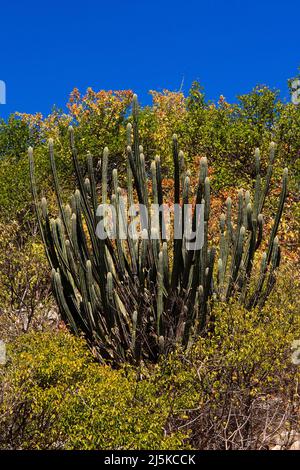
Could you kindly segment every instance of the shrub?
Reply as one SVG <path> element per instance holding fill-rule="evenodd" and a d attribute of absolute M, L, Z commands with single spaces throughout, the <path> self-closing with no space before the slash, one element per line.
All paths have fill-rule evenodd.
<path fill-rule="evenodd" d="M 95 363 L 83 340 L 74 337 L 64 331 L 59 332 L 29 333 L 20 337 L 8 346 L 8 361 L 5 367 L 0 368 L 1 385 L 0 424 L 0 447 L 6 449 L 119 449 L 177 449 L 190 448 L 184 441 L 185 433 L 170 433 L 168 423 L 172 405 L 172 397 L 168 394 L 161 394 L 153 382 L 146 380 L 137 380 L 137 372 L 131 369 L 113 370 L 107 366 Z"/>
<path fill-rule="evenodd" d="M 0 447 L 7 449 L 190 449 L 268 449 L 274 446 L 279 435 L 284 435 L 283 448 L 288 448 L 299 427 L 299 388 L 300 368 L 291 361 L 291 342 L 300 338 L 299 291 L 299 279 L 293 279 L 294 285 L 286 283 L 293 278 L 291 269 L 287 268 L 279 277 L 277 287 L 262 309 L 248 311 L 235 300 L 218 306 L 208 335 L 199 338 L 189 351 L 176 350 L 154 365 L 146 364 L 136 369 L 128 366 L 115 370 L 106 365 L 96 363 L 82 338 L 76 338 L 64 330 L 54 333 L 27 333 L 8 345 L 8 362 L 0 371 Z"/>
<path fill-rule="evenodd" d="M 22 224 L 15 220 L 8 223 L 0 223 L 0 283 L 1 287 L 0 294 L 0 338 L 6 341 L 10 340 L 20 333 L 28 331 L 33 328 L 41 329 L 58 320 L 57 310 L 52 299 L 50 299 L 51 290 L 50 279 L 45 269 L 46 259 L 43 246 L 38 236 L 32 232 L 33 228 L 29 222 L 23 219 Z"/>
<path fill-rule="evenodd" d="M 217 307 L 209 336 L 200 338 L 188 354 L 181 356 L 175 353 L 165 361 L 158 371 L 162 375 L 156 380 L 172 382 L 175 390 L 181 390 L 182 400 L 175 402 L 187 419 L 180 422 L 180 429 L 189 429 L 192 446 L 198 449 L 230 449 L 234 450 L 259 449 L 269 449 L 275 445 L 279 436 L 285 436 L 281 439 L 283 448 L 288 448 L 293 441 L 293 436 L 299 432 L 300 426 L 299 416 L 300 396 L 299 392 L 300 366 L 292 363 L 292 342 L 300 338 L 300 304 L 298 292 L 300 285 L 299 278 L 290 283 L 292 276 L 292 269 L 287 269 L 281 275 L 276 289 L 263 309 L 248 311 L 235 301 Z"/>
<path fill-rule="evenodd" d="M 0 121 L 0 161 L 4 159 L 11 158 L 20 159 L 26 152 L 28 145 L 37 145 L 37 140 L 33 138 L 30 134 L 29 128 L 26 123 L 17 118 L 15 115 L 11 115 L 6 122 L 1 118 Z"/>

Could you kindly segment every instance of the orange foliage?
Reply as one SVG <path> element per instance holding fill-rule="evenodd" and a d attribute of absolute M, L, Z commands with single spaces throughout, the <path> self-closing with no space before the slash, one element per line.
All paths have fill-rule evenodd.
<path fill-rule="evenodd" d="M 69 102 L 67 103 L 67 107 L 72 117 L 79 122 L 92 116 L 100 116 L 107 120 L 118 121 L 123 114 L 125 113 L 132 100 L 133 94 L 132 90 L 119 90 L 115 91 L 109 90 L 110 91 L 101 90 L 97 92 L 90 88 L 87 89 L 86 94 L 81 95 L 78 89 L 74 88 L 70 95 Z"/>

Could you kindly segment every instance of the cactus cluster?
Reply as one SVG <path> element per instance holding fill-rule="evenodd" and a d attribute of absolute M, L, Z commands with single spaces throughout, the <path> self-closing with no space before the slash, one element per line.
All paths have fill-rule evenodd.
<path fill-rule="evenodd" d="M 53 140 L 49 140 L 49 153 L 59 211 L 58 218 L 50 218 L 45 197 L 39 203 L 35 181 L 33 151 L 29 149 L 31 184 L 40 230 L 52 272 L 53 291 L 63 318 L 75 334 L 83 334 L 99 358 L 117 363 L 127 360 L 137 363 L 145 359 L 156 361 L 159 355 L 179 345 L 188 348 L 199 334 L 205 334 L 215 302 L 226 302 L 235 295 L 247 308 L 262 306 L 274 286 L 280 254 L 277 232 L 287 192 L 287 168 L 283 173 L 282 187 L 277 211 L 268 241 L 263 241 L 264 223 L 262 212 L 270 186 L 276 145 L 270 143 L 270 160 L 265 179 L 261 175 L 259 149 L 255 153 L 256 176 L 253 199 L 248 191 L 239 190 L 238 195 L 237 220 L 233 223 L 231 198 L 226 199 L 226 208 L 219 221 L 220 244 L 218 249 L 210 245 L 208 234 L 210 218 L 210 183 L 206 158 L 201 158 L 198 183 L 194 196 L 191 187 L 190 174 L 185 165 L 183 152 L 179 150 L 177 136 L 173 135 L 174 189 L 174 204 L 183 204 L 194 202 L 204 204 L 204 241 L 201 249 L 188 249 L 184 238 L 169 240 L 164 239 L 164 217 L 159 215 L 159 231 L 151 225 L 151 216 L 140 240 L 101 239 L 96 236 L 98 204 L 111 202 L 118 210 L 121 203 L 121 191 L 117 170 L 113 170 L 112 189 L 107 185 L 109 152 L 107 147 L 103 152 L 100 181 L 95 176 L 92 156 L 88 154 L 86 172 L 80 167 L 74 137 L 74 129 L 70 127 L 70 143 L 78 186 L 68 205 L 63 203 L 55 163 Z M 159 155 L 153 160 L 147 173 L 143 148 L 140 144 L 138 126 L 139 115 L 137 97 L 133 97 L 132 123 L 127 124 L 127 192 L 129 205 L 136 203 L 149 207 L 150 203 L 163 204 L 162 170 Z M 252 275 L 253 267 L 259 264 L 253 257 L 259 249 L 260 270 L 257 276 Z M 197 220 L 194 212 L 193 228 L 197 228 Z M 259 248 L 263 244 L 267 249 L 262 254 Z M 121 222 L 117 216 L 117 229 Z"/>

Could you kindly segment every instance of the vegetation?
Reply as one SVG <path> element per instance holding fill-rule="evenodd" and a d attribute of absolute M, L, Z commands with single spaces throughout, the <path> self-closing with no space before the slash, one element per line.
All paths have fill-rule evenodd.
<path fill-rule="evenodd" d="M 2 378 L 1 429 L 0 448 L 42 449 L 64 448 L 69 449 L 141 449 L 182 448 L 184 434 L 179 432 L 177 434 L 167 433 L 170 404 L 167 393 L 159 395 L 151 381 L 136 381 L 136 371 L 129 369 L 113 370 L 107 366 L 99 366 L 88 351 L 83 340 L 76 340 L 64 331 L 55 334 L 48 332 L 31 334 L 21 337 L 13 343 L 9 351 L 7 370 Z"/>
<path fill-rule="evenodd" d="M 0 366 L 0 449 L 249 449 L 290 448 L 299 432 L 299 365 L 292 362 L 300 335 L 299 320 L 300 203 L 299 198 L 300 106 L 281 100 L 278 91 L 261 85 L 231 104 L 222 95 L 216 103 L 207 100 L 199 83 L 194 83 L 187 97 L 180 92 L 152 91 L 153 105 L 131 111 L 132 91 L 72 91 L 66 112 L 55 108 L 49 116 L 17 114 L 0 123 L 0 337 L 7 345 L 7 363 Z M 95 192 L 119 206 L 125 188 L 131 192 L 134 201 L 173 203 L 184 199 L 206 201 L 204 248 L 189 257 L 184 243 L 166 241 L 162 236 L 161 218 L 157 240 L 144 240 L 136 246 L 106 242 L 106 249 L 95 235 Z M 32 198 L 27 148 L 34 147 L 34 182 L 42 201 L 37 207 L 47 249 L 45 253 Z M 54 270 L 51 277 L 49 261 Z"/>
<path fill-rule="evenodd" d="M 293 441 L 293 434 L 299 427 L 299 367 L 291 363 L 291 342 L 299 330 L 299 299 L 296 288 L 287 289 L 285 281 L 286 271 L 280 278 L 275 291 L 262 310 L 247 311 L 236 301 L 219 305 L 215 312 L 214 333 L 198 339 L 187 355 L 178 350 L 162 359 L 155 366 L 146 364 L 137 370 L 128 366 L 115 370 L 106 365 L 99 365 L 87 348 L 83 339 L 72 336 L 64 329 L 54 332 L 28 333 L 19 337 L 8 346 L 8 363 L 0 369 L 0 448 L 19 449 L 205 449 L 268 449 L 275 445 L 277 436 L 285 431 L 284 448 L 288 448 Z"/>
<path fill-rule="evenodd" d="M 238 97 L 237 103 L 231 104 L 221 95 L 217 103 L 207 101 L 199 83 L 195 82 L 186 98 L 182 92 L 151 92 L 153 99 L 153 106 L 144 107 L 140 112 L 140 142 L 143 146 L 146 160 L 151 161 L 160 153 L 162 167 L 168 177 L 168 171 L 172 171 L 172 134 L 177 133 L 180 147 L 184 153 L 186 159 L 192 166 L 191 171 L 197 158 L 206 156 L 212 169 L 212 182 L 215 190 L 232 187 L 237 184 L 242 187 L 251 183 L 254 173 L 251 156 L 257 146 L 261 149 L 263 174 L 266 169 L 269 144 L 272 140 L 277 143 L 277 155 L 274 172 L 288 165 L 291 176 L 291 187 L 298 186 L 299 175 L 300 131 L 300 111 L 299 106 L 281 101 L 277 90 L 271 90 L 265 86 L 257 86 L 249 94 Z M 18 114 L 12 116 L 8 122 L 0 121 L 0 175 L 2 188 L 0 194 L 0 205 L 2 214 L 11 217 L 28 209 L 31 205 L 30 185 L 28 175 L 27 152 L 28 146 L 33 146 L 35 150 L 37 173 L 41 187 L 47 191 L 51 185 L 46 141 L 50 138 L 55 139 L 57 170 L 65 183 L 64 189 L 73 189 L 71 159 L 68 140 L 68 127 L 71 123 L 76 129 L 76 144 L 79 155 L 85 157 L 87 151 L 92 152 L 95 165 L 101 157 L 104 146 L 109 144 L 112 167 L 122 168 L 123 154 L 126 141 L 125 130 L 133 94 L 130 90 L 111 92 L 87 90 L 86 94 L 81 95 L 78 90 L 74 89 L 67 104 L 67 113 L 56 108 L 49 116 L 44 117 L 39 113 L 34 115 Z"/>
<path fill-rule="evenodd" d="M 284 170 L 281 194 L 268 245 L 262 256 L 259 279 L 254 289 L 249 289 L 255 253 L 261 245 L 263 237 L 263 220 L 262 211 L 270 186 L 276 147 L 271 143 L 269 164 L 264 185 L 261 178 L 259 149 L 255 154 L 255 166 L 256 170 L 255 191 L 252 203 L 249 191 L 239 191 L 236 228 L 232 222 L 232 202 L 229 197 L 226 202 L 226 215 L 222 214 L 220 220 L 220 244 L 216 282 L 213 278 L 216 249 L 208 245 L 208 234 L 210 218 L 210 183 L 206 157 L 201 158 L 198 183 L 195 193 L 196 207 L 204 204 L 203 223 L 199 219 L 195 208 L 192 217 L 193 233 L 197 232 L 199 224 L 204 224 L 204 240 L 202 249 L 189 248 L 184 227 L 187 222 L 186 214 L 182 215 L 181 237 L 173 240 L 168 244 L 164 232 L 166 221 L 161 216 L 157 227 L 153 213 L 142 227 L 142 238 L 135 241 L 129 233 L 125 242 L 121 240 L 121 225 L 127 213 L 118 179 L 117 169 L 113 169 L 113 191 L 109 200 L 107 194 L 108 147 L 104 149 L 101 167 L 102 175 L 102 204 L 112 203 L 115 207 L 117 216 L 116 241 L 114 245 L 109 238 L 102 240 L 96 236 L 97 223 L 101 219 L 97 215 L 98 204 L 97 189 L 91 155 L 87 159 L 88 177 L 84 178 L 79 165 L 72 126 L 70 132 L 71 147 L 78 185 L 69 205 L 63 206 L 55 164 L 53 140 L 49 142 L 50 157 L 57 199 L 61 216 L 55 219 L 49 217 L 46 199 L 39 206 L 35 181 L 33 151 L 29 150 L 33 194 L 48 259 L 51 267 L 54 292 L 63 318 L 75 334 L 82 332 L 101 358 L 110 359 L 115 362 L 122 362 L 132 357 L 137 362 L 144 358 L 156 360 L 159 353 L 165 353 L 176 345 L 188 346 L 206 328 L 208 320 L 213 313 L 213 305 L 218 301 L 227 301 L 238 292 L 241 303 L 249 309 L 258 305 L 262 307 L 275 282 L 275 271 L 279 265 L 280 255 L 277 232 L 287 192 L 287 169 Z M 134 204 L 133 189 L 137 192 L 139 204 L 150 210 L 151 203 L 163 205 L 162 171 L 158 155 L 151 163 L 152 184 L 151 191 L 147 183 L 144 153 L 139 143 L 137 99 L 134 95 L 132 123 L 127 125 L 127 192 L 130 207 Z M 173 204 L 182 204 L 187 212 L 187 205 L 194 202 L 191 196 L 189 171 L 185 170 L 184 154 L 178 150 L 177 136 L 173 134 L 174 190 Z M 169 262 L 169 251 L 173 251 L 173 262 Z"/>

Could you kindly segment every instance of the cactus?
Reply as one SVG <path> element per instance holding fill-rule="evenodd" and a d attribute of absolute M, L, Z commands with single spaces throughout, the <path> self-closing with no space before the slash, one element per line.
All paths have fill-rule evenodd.
<path fill-rule="evenodd" d="M 52 273 L 53 291 L 64 320 L 75 335 L 83 334 L 98 356 L 111 362 L 151 360 L 156 361 L 159 355 L 170 350 L 176 345 L 187 347 L 201 334 L 205 334 L 216 302 L 225 302 L 234 296 L 249 309 L 264 304 L 274 286 L 280 259 L 280 248 L 277 233 L 287 192 L 288 171 L 284 170 L 279 204 L 269 239 L 259 265 L 255 260 L 263 239 L 263 208 L 270 186 L 276 144 L 270 144 L 270 161 L 265 180 L 261 175 L 259 149 L 255 150 L 255 181 L 253 200 L 249 191 L 239 191 L 236 224 L 232 215 L 233 203 L 229 197 L 226 202 L 226 210 L 220 217 L 220 245 L 218 250 L 209 243 L 208 230 L 211 216 L 210 211 L 211 192 L 207 158 L 201 158 L 195 198 L 197 204 L 204 204 L 203 227 L 204 242 L 201 248 L 190 248 L 184 238 L 166 241 L 165 236 L 165 219 L 160 212 L 158 219 L 141 211 L 142 238 L 136 241 L 129 237 L 123 241 L 117 236 L 127 217 L 117 170 L 113 170 L 111 191 L 107 184 L 109 150 L 105 146 L 101 163 L 100 201 L 104 204 L 110 203 L 115 207 L 117 240 L 99 238 L 95 233 L 100 218 L 97 214 L 98 194 L 94 173 L 92 156 L 88 153 L 86 174 L 82 174 L 78 160 L 73 128 L 69 127 L 70 142 L 78 188 L 72 197 L 70 204 L 63 204 L 56 167 L 53 141 L 49 139 L 49 151 L 59 215 L 55 220 L 50 218 L 45 197 L 39 204 L 35 178 L 33 150 L 29 149 L 31 185 L 39 227 Z M 148 170 L 142 146 L 139 141 L 138 123 L 139 117 L 137 95 L 133 99 L 133 111 L 132 124 L 127 124 L 127 203 L 149 208 L 151 203 L 163 205 L 162 173 L 159 155 L 152 161 Z M 192 202 L 191 181 L 177 137 L 173 134 L 174 188 L 174 203 L 185 205 Z M 186 209 L 184 205 L 179 229 L 184 234 Z M 200 229 L 195 209 L 192 216 L 193 231 Z M 255 266 L 260 270 L 257 276 L 252 275 Z"/>

